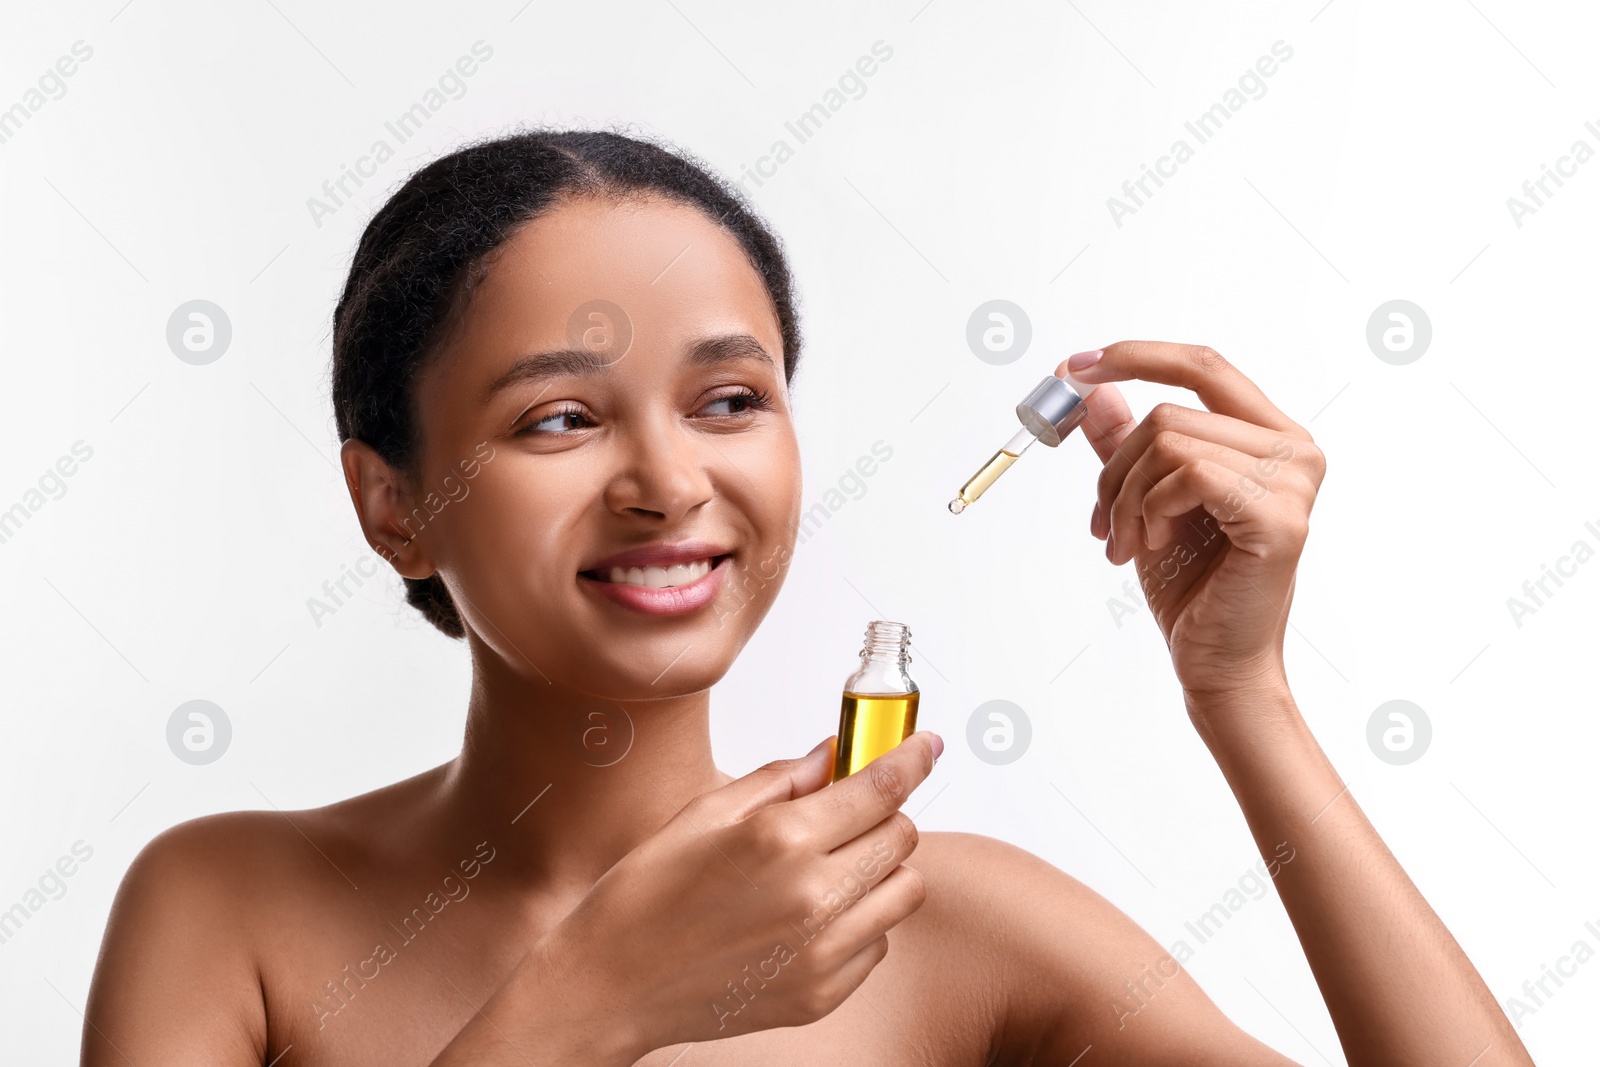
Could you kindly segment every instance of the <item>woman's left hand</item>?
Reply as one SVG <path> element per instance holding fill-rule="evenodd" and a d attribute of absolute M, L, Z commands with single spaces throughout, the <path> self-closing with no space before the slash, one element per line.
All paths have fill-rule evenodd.
<path fill-rule="evenodd" d="M 1106 556 L 1116 565 L 1133 560 L 1146 599 L 1166 639 L 1179 681 L 1190 699 L 1242 694 L 1283 685 L 1282 647 L 1298 560 L 1308 531 L 1309 515 L 1326 466 L 1308 431 L 1289 419 L 1244 375 L 1209 347 L 1129 340 L 1108 346 L 1092 363 L 1084 352 L 1061 364 L 1057 372 L 1087 384 L 1139 379 L 1193 390 L 1207 412 L 1163 402 L 1138 424 L 1117 387 L 1103 383 L 1090 394 L 1083 432 L 1104 463 L 1090 530 L 1107 541 Z"/>

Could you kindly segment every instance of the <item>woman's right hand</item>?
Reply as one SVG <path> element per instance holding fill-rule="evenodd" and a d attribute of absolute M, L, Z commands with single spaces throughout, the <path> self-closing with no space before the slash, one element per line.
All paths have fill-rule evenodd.
<path fill-rule="evenodd" d="M 829 1014 L 857 988 L 888 951 L 887 931 L 921 906 L 927 893 L 919 872 L 902 864 L 918 844 L 917 828 L 898 808 L 931 771 L 943 741 L 922 730 L 862 769 L 828 787 L 834 747 L 830 738 L 799 759 L 779 760 L 690 801 L 675 817 L 611 868 L 533 953 L 537 965 L 563 977 L 572 996 L 603 997 L 614 1010 L 597 1013 L 626 1028 L 639 1053 L 680 1042 L 712 1040 L 759 1030 L 807 1024 Z"/>

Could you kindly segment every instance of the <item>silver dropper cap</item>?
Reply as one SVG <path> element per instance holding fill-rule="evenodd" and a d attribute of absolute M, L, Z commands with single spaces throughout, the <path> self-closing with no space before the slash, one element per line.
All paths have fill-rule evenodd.
<path fill-rule="evenodd" d="M 1055 375 L 1049 375 L 1040 381 L 1016 407 L 1017 417 L 1036 439 L 1051 447 L 1057 446 L 1082 422 L 1087 412 L 1086 398 L 1093 389 L 1093 385 L 1079 385 L 1077 390 Z"/>

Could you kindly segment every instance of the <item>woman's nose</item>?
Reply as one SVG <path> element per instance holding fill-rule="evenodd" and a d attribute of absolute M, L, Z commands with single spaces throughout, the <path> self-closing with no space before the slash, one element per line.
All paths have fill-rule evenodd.
<path fill-rule="evenodd" d="M 707 444 L 695 441 L 680 429 L 674 428 L 663 433 L 630 435 L 618 472 L 606 490 L 607 505 L 618 514 L 659 516 L 671 523 L 679 520 L 712 497 L 712 483 L 707 467 L 717 456 Z"/>

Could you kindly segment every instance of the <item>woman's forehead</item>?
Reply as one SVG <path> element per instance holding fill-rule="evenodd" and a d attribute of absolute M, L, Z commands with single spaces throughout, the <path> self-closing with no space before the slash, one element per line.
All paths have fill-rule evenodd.
<path fill-rule="evenodd" d="M 719 279 L 739 283 L 729 288 L 736 295 L 747 286 L 764 294 L 762 282 L 736 238 L 697 207 L 654 196 L 619 200 L 597 197 L 569 199 L 519 227 L 496 253 L 494 266 L 485 282 L 499 281 L 501 287 L 560 289 L 575 287 L 591 291 L 610 287 L 641 293 L 683 290 L 686 278 Z"/>
<path fill-rule="evenodd" d="M 496 250 L 436 370 L 448 363 L 451 382 L 475 390 L 527 354 L 564 348 L 608 346 L 644 371 L 647 364 L 666 371 L 705 337 L 744 334 L 754 337 L 782 369 L 782 337 L 769 293 L 736 238 L 695 207 L 659 197 L 618 200 L 585 197 L 566 201 L 522 226 Z"/>

